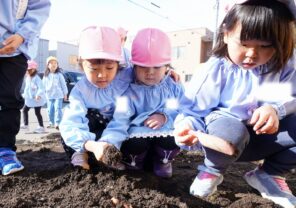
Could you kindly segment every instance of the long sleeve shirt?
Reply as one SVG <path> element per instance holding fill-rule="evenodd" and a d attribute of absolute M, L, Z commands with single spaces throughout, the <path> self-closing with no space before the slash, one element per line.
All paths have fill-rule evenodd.
<path fill-rule="evenodd" d="M 68 91 L 64 76 L 63 75 L 62 73 L 58 72 L 56 73 L 50 73 L 46 76 L 44 76 L 42 81 L 44 86 L 47 99 L 60 99 L 65 97 L 66 96 L 67 96 Z"/>
<path fill-rule="evenodd" d="M 181 85 L 174 82 L 171 77 L 166 77 L 159 84 L 151 86 L 141 85 L 134 83 L 131 84 L 129 88 L 117 102 L 116 109 L 113 118 L 109 123 L 107 127 L 104 131 L 100 140 L 101 141 L 105 141 L 114 144 L 119 150 L 123 141 L 129 138 L 136 137 L 144 137 L 165 136 L 172 135 L 174 119 L 178 113 L 178 101 L 183 93 L 183 88 Z M 159 129 L 155 130 L 148 127 L 144 126 L 144 121 L 150 116 L 156 113 L 164 114 L 166 118 L 166 123 Z"/>
<path fill-rule="evenodd" d="M 0 0 L 0 43 L 1 43 L 10 36 L 14 34 L 18 34 L 22 36 L 24 40 L 23 44 L 12 54 L 6 55 L 0 55 L 0 57 L 9 57 L 18 55 L 22 53 L 29 59 L 34 59 L 37 55 L 39 36 L 40 31 L 43 25 L 49 16 L 50 6 L 51 5 L 50 0 L 28 0 L 26 5 L 26 1 L 16 0 Z"/>
<path fill-rule="evenodd" d="M 36 74 L 36 75 L 32 77 L 28 76 L 26 77 L 25 82 L 25 87 L 24 91 L 23 96 L 25 100 L 25 105 L 29 107 L 37 107 L 42 106 L 44 105 L 46 101 L 44 89 L 42 81 L 40 77 Z M 38 100 L 36 100 L 37 97 L 41 98 Z"/>
<path fill-rule="evenodd" d="M 232 117 L 244 122 L 250 119 L 254 110 L 262 105 L 271 104 L 277 110 L 279 119 L 281 119 L 288 115 L 296 112 L 296 61 L 294 55 L 282 70 L 276 73 L 270 71 L 266 65 L 250 70 L 243 69 L 224 58 L 220 58 L 212 57 L 204 64 L 202 68 L 197 71 L 190 82 L 185 88 L 185 95 L 182 99 L 180 106 L 182 113 L 178 115 L 175 121 L 175 126 L 182 125 L 187 125 L 191 126 L 196 130 L 204 131 L 204 127 L 207 120 L 214 116 L 227 116 Z"/>
<path fill-rule="evenodd" d="M 116 98 L 122 95 L 127 89 L 131 81 L 132 74 L 131 73 L 131 67 L 126 69 L 121 69 L 118 73 L 113 81 L 105 88 L 99 88 L 94 85 L 88 81 L 86 77 L 84 77 L 75 85 L 70 94 L 69 99 L 69 105 L 65 109 L 62 120 L 59 126 L 61 134 L 67 146 L 71 147 L 73 149 L 78 152 L 82 152 L 85 151 L 84 146 L 84 142 L 91 140 L 95 141 L 96 137 L 94 133 L 90 132 L 88 125 L 89 121 L 86 116 L 88 109 L 98 109 L 101 115 L 103 115 L 109 121 L 112 117 L 114 112 L 115 106 L 115 102 Z"/>

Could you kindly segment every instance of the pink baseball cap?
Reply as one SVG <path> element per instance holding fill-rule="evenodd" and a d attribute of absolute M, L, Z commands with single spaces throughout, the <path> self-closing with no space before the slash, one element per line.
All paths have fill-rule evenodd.
<path fill-rule="evenodd" d="M 117 30 L 118 35 L 119 33 L 120 38 L 125 38 L 127 35 L 128 31 L 121 27 L 120 26 Z"/>
<path fill-rule="evenodd" d="M 79 57 L 83 59 L 105 59 L 118 61 L 122 61 L 121 50 L 121 43 L 120 38 L 117 32 L 113 29 L 109 27 L 103 27 L 91 26 L 86 28 L 81 32 L 79 44 Z"/>
<path fill-rule="evenodd" d="M 135 65 L 146 67 L 156 67 L 165 65 L 171 63 L 171 46 L 169 38 L 165 33 L 158 29 L 152 28 L 147 28 L 139 31 L 133 41 L 132 46 L 131 54 L 132 54 L 131 62 Z"/>
<path fill-rule="evenodd" d="M 296 0 L 277 0 L 280 2 L 284 3 L 288 8 L 290 10 L 294 17 L 295 20 L 296 18 Z M 226 5 L 225 10 L 225 12 L 228 12 L 234 5 L 235 4 L 241 4 L 248 1 L 249 0 L 232 0 Z"/>
<path fill-rule="evenodd" d="M 38 64 L 33 60 L 29 60 L 27 61 L 28 67 L 27 69 L 37 69 L 38 68 Z"/>

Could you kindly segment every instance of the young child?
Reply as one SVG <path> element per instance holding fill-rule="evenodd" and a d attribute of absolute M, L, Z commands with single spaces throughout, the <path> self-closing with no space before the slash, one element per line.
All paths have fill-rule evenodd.
<path fill-rule="evenodd" d="M 133 65 L 130 63 L 130 59 L 131 55 L 130 52 L 125 46 L 126 41 L 127 39 L 127 35 L 128 31 L 121 27 L 120 26 L 117 30 L 118 33 L 120 37 L 122 47 L 121 51 L 122 49 L 122 55 L 123 59 L 122 63 L 119 64 L 124 65 L 124 67 L 130 67 Z"/>
<path fill-rule="evenodd" d="M 220 32 L 217 38 L 217 43 L 213 51 L 213 57 L 209 59 L 192 79 L 180 104 L 182 112 L 175 120 L 175 134 L 176 141 L 180 146 L 189 149 L 198 149 L 198 131 L 202 131 L 219 137 L 232 143 L 237 150 L 237 155 L 229 156 L 204 147 L 205 155 L 204 163 L 198 167 L 199 172 L 189 190 L 192 195 L 204 197 L 214 193 L 223 180 L 223 175 L 228 167 L 236 161 L 253 161 L 265 159 L 262 165 L 244 176 L 248 184 L 259 191 L 263 197 L 285 207 L 296 207 L 296 197 L 292 193 L 285 181 L 284 174 L 296 167 L 296 98 L 296 85 L 295 56 L 292 56 L 294 44 L 293 37 L 293 23 L 295 19 L 296 9 L 294 1 L 260 0 L 248 0 L 234 5 L 226 15 L 220 27 Z"/>
<path fill-rule="evenodd" d="M 23 110 L 23 125 L 21 125 L 22 130 L 23 129 L 29 129 L 28 122 L 28 113 L 30 109 L 30 108 L 34 108 L 35 112 L 39 125 L 34 131 L 36 133 L 43 133 L 45 132 L 43 124 L 43 119 L 41 113 L 41 108 L 45 103 L 46 101 L 45 96 L 44 89 L 41 78 L 38 76 L 37 71 L 37 67 L 38 67 L 37 63 L 33 60 L 29 60 L 28 65 L 27 76 L 25 80 L 25 87 L 24 91 L 23 96 L 25 100 L 25 104 Z"/>
<path fill-rule="evenodd" d="M 20 127 L 20 110 L 23 108 L 24 102 L 20 92 L 24 77 L 27 70 L 27 60 L 34 59 L 37 53 L 39 37 L 39 34 L 43 25 L 46 21 L 49 15 L 50 7 L 50 0 L 44 0 L 40 1 L 32 0 L 28 0 L 24 1 L 20 0 L 11 0 L 7 1 L 0 1 L 0 168 L 2 175 L 6 175 L 14 173 L 23 169 L 24 167 L 16 156 L 16 135 L 18 134 Z"/>
<path fill-rule="evenodd" d="M 75 85 L 70 94 L 69 99 L 70 103 L 65 109 L 63 118 L 60 127 L 63 145 L 65 150 L 71 158 L 71 163 L 76 166 L 86 169 L 90 168 L 88 161 L 89 156 L 95 156 L 97 160 L 102 161 L 104 151 L 111 146 L 118 146 L 113 140 L 107 141 L 102 141 L 100 137 L 107 124 L 112 117 L 115 106 L 115 98 L 121 95 L 127 88 L 131 79 L 131 69 L 121 69 L 118 62 L 122 61 L 121 52 L 121 44 L 119 36 L 114 29 L 107 27 L 102 27 L 90 26 L 81 32 L 79 44 L 79 52 L 80 64 L 85 76 Z M 113 166 L 118 169 L 123 169 L 124 166 L 119 163 Z"/>
<path fill-rule="evenodd" d="M 152 28 L 147 28 L 138 32 L 132 44 L 132 57 L 131 61 L 134 66 L 134 71 L 135 77 L 129 88 L 118 101 L 113 118 L 108 125 L 102 136 L 102 140 L 109 140 L 117 141 L 119 147 L 122 142 L 121 148 L 124 162 L 129 169 L 142 169 L 144 164 L 152 161 L 154 173 L 158 176 L 163 177 L 172 177 L 172 166 L 171 161 L 176 156 L 179 151 L 179 147 L 175 143 L 173 135 L 172 137 L 173 122 L 177 113 L 177 100 L 183 93 L 183 89 L 181 85 L 176 83 L 166 72 L 170 67 L 171 57 L 171 45 L 168 36 L 160 30 Z"/>
<path fill-rule="evenodd" d="M 48 128 L 54 128 L 59 129 L 59 125 L 61 121 L 62 117 L 62 108 L 63 100 L 67 100 L 67 95 L 68 91 L 64 77 L 60 71 L 56 57 L 50 56 L 49 58 L 48 56 L 46 63 L 47 63 L 47 67 L 44 74 L 43 80 L 42 80 L 45 88 L 45 92 L 47 100 L 47 108 L 49 120 L 49 126 L 46 127 Z"/>

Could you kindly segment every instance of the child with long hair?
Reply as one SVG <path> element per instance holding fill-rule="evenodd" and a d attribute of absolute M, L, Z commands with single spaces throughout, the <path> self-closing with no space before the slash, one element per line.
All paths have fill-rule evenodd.
<path fill-rule="evenodd" d="M 182 147 L 189 149 L 196 149 L 199 145 L 199 131 L 219 137 L 234 145 L 237 153 L 231 156 L 221 153 L 209 148 L 203 147 L 205 158 L 203 164 L 198 166 L 199 172 L 189 190 L 192 195 L 204 197 L 213 193 L 217 190 L 217 186 L 222 183 L 224 171 L 236 161 L 249 161 L 264 160 L 264 162 L 254 170 L 246 173 L 244 177 L 248 184 L 259 191 L 263 197 L 285 207 L 296 207 L 296 198 L 292 193 L 285 180 L 284 174 L 296 167 L 296 78 L 293 34 L 295 20 L 296 8 L 294 1 L 267 0 L 249 0 L 239 2 L 231 7 L 220 26 L 216 44 L 213 50 L 213 56 L 209 59 L 192 79 L 180 104 L 182 112 L 175 121 L 175 132 L 176 142 Z"/>

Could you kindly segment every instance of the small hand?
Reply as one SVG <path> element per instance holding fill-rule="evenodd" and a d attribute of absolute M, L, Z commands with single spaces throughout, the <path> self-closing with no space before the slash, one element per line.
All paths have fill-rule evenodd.
<path fill-rule="evenodd" d="M 63 101 L 67 101 L 68 99 L 66 94 L 63 99 L 65 100 Z"/>
<path fill-rule="evenodd" d="M 42 98 L 40 96 L 36 96 L 35 99 L 37 101 L 38 101 Z"/>
<path fill-rule="evenodd" d="M 93 153 L 94 153 L 95 156 L 98 161 L 102 161 L 104 154 L 103 156 L 104 152 L 104 150 L 111 144 L 109 144 L 106 142 L 89 141 L 87 141 L 84 146 L 85 146 L 85 149 Z"/>
<path fill-rule="evenodd" d="M 279 127 L 279 120 L 275 109 L 270 105 L 266 105 L 258 108 L 254 111 L 250 121 L 249 123 L 250 125 L 254 125 L 253 128 L 253 129 L 256 133 L 257 134 L 272 134 L 277 132 Z"/>
<path fill-rule="evenodd" d="M 2 42 L 3 46 L 4 47 L 0 48 L 0 55 L 9 54 L 13 54 L 17 49 L 24 41 L 24 38 L 18 34 L 13 34 L 15 35 L 12 35 L 6 39 L 6 40 Z"/>
<path fill-rule="evenodd" d="M 182 127 L 180 128 L 175 128 L 174 132 L 173 132 L 176 142 L 181 145 L 191 146 L 197 143 L 198 141 L 198 139 L 196 135 L 191 133 L 192 131 L 193 130 L 189 127 Z"/>
<path fill-rule="evenodd" d="M 172 70 L 168 73 L 170 73 L 171 79 L 172 77 L 175 82 L 180 82 L 180 75 L 173 70 Z"/>
<path fill-rule="evenodd" d="M 147 119 L 145 120 L 144 124 L 145 126 L 155 130 L 158 129 L 159 129 L 165 124 L 166 120 L 166 119 L 165 115 L 157 113 L 156 113 L 152 115 Z"/>

